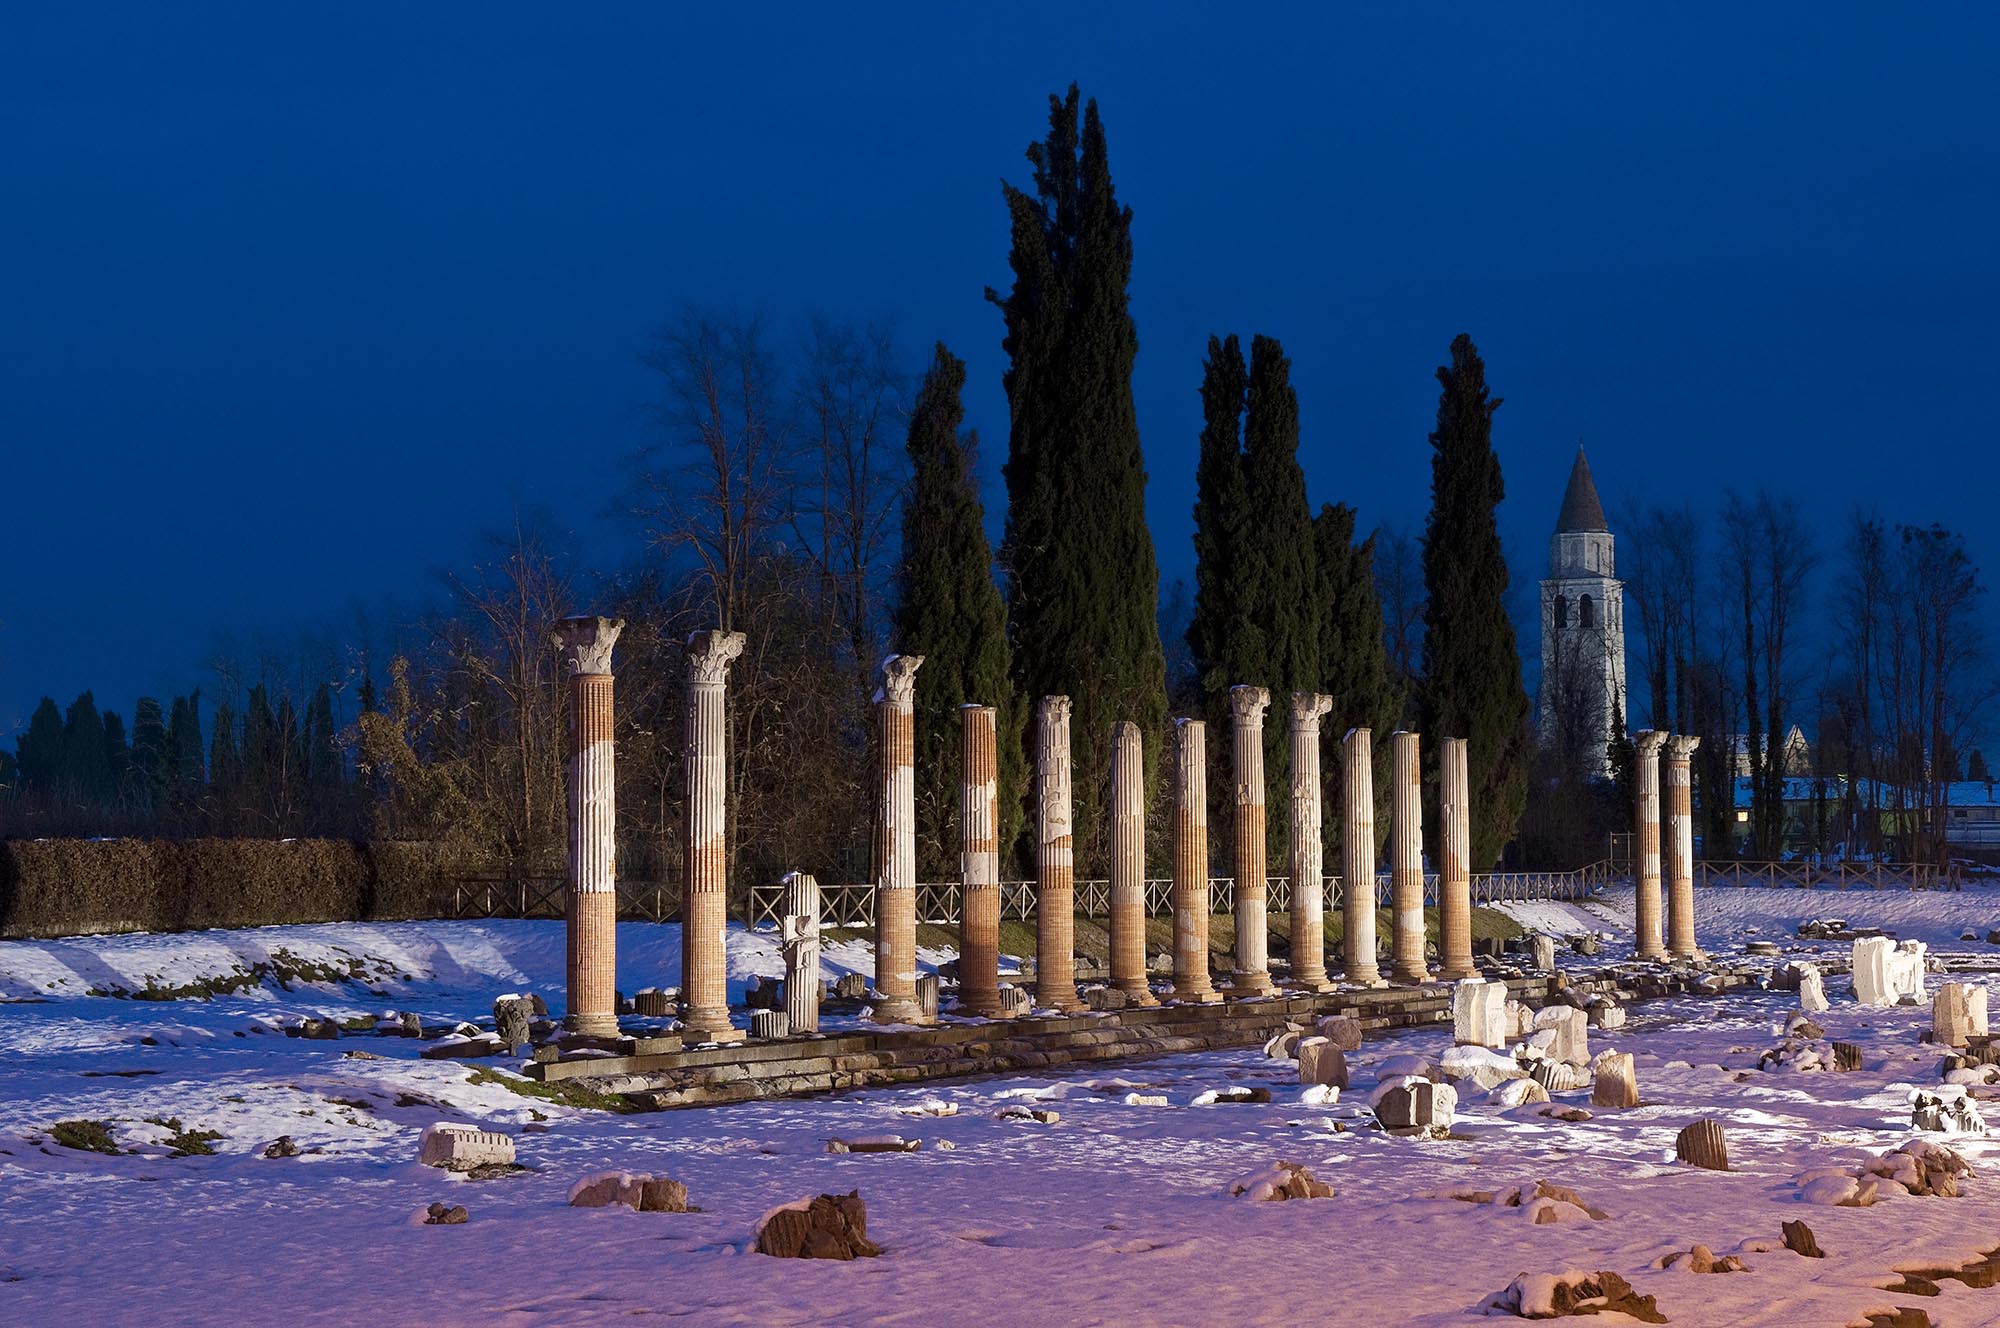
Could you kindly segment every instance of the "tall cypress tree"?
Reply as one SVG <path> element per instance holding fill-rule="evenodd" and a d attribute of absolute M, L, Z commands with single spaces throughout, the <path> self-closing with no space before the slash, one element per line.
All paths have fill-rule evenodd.
<path fill-rule="evenodd" d="M 962 704 L 988 704 L 996 709 L 1003 855 L 1019 834 L 1024 773 L 1021 714 L 1013 686 L 1005 604 L 997 584 L 975 472 L 976 436 L 960 433 L 965 364 L 939 342 L 913 408 L 907 442 L 912 470 L 903 510 L 896 649 L 925 657 L 916 688 L 916 799 L 919 871 L 926 880 L 946 878 L 956 873 Z"/>
<path fill-rule="evenodd" d="M 202 734 L 199 713 L 199 688 L 187 696 L 174 698 L 170 708 L 167 741 L 169 760 L 167 779 L 170 803 L 177 809 L 190 808 L 201 800 L 205 779 Z"/>
<path fill-rule="evenodd" d="M 1210 337 L 1201 390 L 1204 422 L 1199 444 L 1194 515 L 1196 600 L 1186 636 L 1210 721 L 1215 720 L 1226 688 L 1244 679 L 1242 648 L 1246 607 L 1239 571 L 1248 507 L 1242 452 L 1242 420 L 1249 377 L 1236 336 Z"/>
<path fill-rule="evenodd" d="M 1333 705 L 1323 725 L 1323 787 L 1327 806 L 1323 820 L 1330 859 L 1337 861 L 1344 839 L 1344 769 L 1338 742 L 1350 728 L 1365 726 L 1372 730 L 1378 832 L 1387 833 L 1387 811 L 1393 791 L 1390 779 L 1393 750 L 1386 736 L 1399 726 L 1404 699 L 1386 648 L 1383 615 L 1373 569 L 1375 536 L 1355 544 L 1356 512 L 1346 504 L 1323 504 L 1312 525 L 1318 585 L 1321 669 L 1319 689 L 1332 697 Z"/>
<path fill-rule="evenodd" d="M 1009 576 L 1009 626 L 1017 688 L 1028 705 L 1047 694 L 1072 697 L 1072 749 L 1076 775 L 1075 821 L 1087 871 L 1101 865 L 1111 725 L 1133 719 L 1149 734 L 1149 767 L 1165 722 L 1164 656 L 1157 627 L 1158 571 L 1144 509 L 1145 478 L 1130 378 L 1138 342 L 1126 295 L 1131 269 L 1131 212 L 1115 199 L 1103 129 L 1094 100 L 1083 107 L 1079 132 L 1079 92 L 1073 84 L 1066 97 L 1052 97 L 1048 136 L 1028 149 L 1036 192 L 1004 187 L 1012 224 L 1013 288 L 1004 298 L 988 290 L 1004 314 L 1010 366 L 1003 380 L 1010 404 L 1009 511 L 1002 558 Z"/>
<path fill-rule="evenodd" d="M 169 762 L 168 733 L 161 705 L 155 697 L 140 697 L 135 706 L 132 737 L 133 795 L 135 805 L 143 815 L 149 815 L 162 806 Z"/>
<path fill-rule="evenodd" d="M 73 797 L 92 805 L 105 806 L 111 799 L 111 769 L 104 724 L 90 691 L 84 691 L 72 703 L 65 715 L 63 741 L 62 779 Z"/>
<path fill-rule="evenodd" d="M 47 790 L 55 788 L 62 778 L 64 745 L 62 715 L 52 697 L 43 696 L 32 714 L 26 731 L 16 744 L 19 778 L 23 787 Z"/>
<path fill-rule="evenodd" d="M 1501 401 L 1488 395 L 1483 364 L 1470 337 L 1461 333 L 1451 345 L 1451 363 L 1436 371 L 1441 387 L 1436 429 L 1429 437 L 1434 450 L 1432 497 L 1423 550 L 1426 595 L 1423 650 L 1424 674 L 1419 691 L 1420 726 L 1434 741 L 1450 735 L 1468 738 L 1472 866 L 1482 870 L 1494 863 L 1516 831 L 1525 802 L 1529 711 L 1514 632 L 1503 603 L 1508 577 L 1495 512 L 1505 493 L 1499 463 L 1491 444 L 1491 420 Z"/>

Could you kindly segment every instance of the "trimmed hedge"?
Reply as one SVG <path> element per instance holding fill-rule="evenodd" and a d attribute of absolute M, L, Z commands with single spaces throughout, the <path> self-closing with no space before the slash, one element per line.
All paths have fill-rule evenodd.
<path fill-rule="evenodd" d="M 0 938 L 45 937 L 127 931 L 166 931 L 336 921 L 401 919 L 437 916 L 452 879 L 470 866 L 460 851 L 439 844 L 329 840 L 254 840 L 41 839 L 0 841 Z"/>

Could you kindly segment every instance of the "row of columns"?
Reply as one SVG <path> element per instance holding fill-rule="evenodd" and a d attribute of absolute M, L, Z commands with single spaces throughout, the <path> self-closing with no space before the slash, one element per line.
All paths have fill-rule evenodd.
<path fill-rule="evenodd" d="M 624 623 L 599 617 L 565 619 L 554 638 L 570 682 L 568 1024 L 586 1035 L 615 1035 L 615 798 L 611 653 Z M 727 1004 L 726 689 L 729 666 L 743 652 L 743 634 L 707 630 L 688 642 L 682 1019 L 689 1032 L 709 1042 L 740 1039 Z M 920 1023 L 915 950 L 914 687 L 922 656 L 887 659 L 877 704 L 881 776 L 875 837 L 878 1019 Z M 1695 956 L 1690 760 L 1699 738 L 1648 731 L 1637 738 L 1638 957 Z M 1039 1001 L 1045 1008 L 1080 1010 L 1074 971 L 1074 839 L 1069 697 L 1042 697 L 1035 714 L 1036 872 Z M 988 705 L 962 706 L 960 1001 L 974 1014 L 998 1014 L 999 833 L 996 711 Z M 1236 941 L 1230 991 L 1241 996 L 1269 994 L 1266 811 L 1262 740 L 1269 691 L 1248 685 L 1231 688 L 1235 799 Z M 1200 1003 L 1222 999 L 1210 981 L 1206 725 L 1178 718 L 1174 741 L 1173 998 Z M 1322 694 L 1293 693 L 1290 704 L 1294 982 L 1309 990 L 1329 990 L 1320 890 L 1306 887 L 1323 876 L 1319 723 L 1333 702 Z M 1114 728 L 1111 777 L 1111 982 L 1136 1001 L 1150 1003 L 1145 950 L 1143 749 L 1139 726 L 1125 721 Z M 1423 909 L 1421 770 L 1418 734 L 1392 734 L 1391 975 L 1398 982 L 1428 982 Z M 1372 734 L 1363 726 L 1344 736 L 1344 974 L 1351 984 L 1377 985 Z M 1446 738 L 1440 752 L 1440 977 L 1473 976 L 1470 940 L 1469 795 L 1465 739 Z M 1658 756 L 1665 752 L 1669 837 L 1662 853 Z M 1662 857 L 1667 864 L 1665 945 L 1661 943 Z"/>
<path fill-rule="evenodd" d="M 1701 738 L 1654 730 L 1641 733 L 1635 738 L 1636 772 L 1635 957 L 1642 959 L 1697 958 L 1698 952 L 1694 922 L 1692 785 L 1691 760 Z M 1664 756 L 1668 834 L 1662 852 L 1660 776 Z M 1663 858 L 1665 867 L 1665 928 L 1662 936 Z"/>

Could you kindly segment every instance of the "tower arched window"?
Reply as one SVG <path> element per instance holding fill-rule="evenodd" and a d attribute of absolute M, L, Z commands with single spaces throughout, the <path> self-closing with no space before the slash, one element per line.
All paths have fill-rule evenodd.
<path fill-rule="evenodd" d="M 1554 597 L 1554 626 L 1559 629 L 1568 627 L 1568 601 L 1566 596 L 1559 594 Z"/>
<path fill-rule="evenodd" d="M 1590 628 L 1595 627 L 1593 604 L 1591 596 L 1585 595 L 1579 598 L 1579 627 Z"/>

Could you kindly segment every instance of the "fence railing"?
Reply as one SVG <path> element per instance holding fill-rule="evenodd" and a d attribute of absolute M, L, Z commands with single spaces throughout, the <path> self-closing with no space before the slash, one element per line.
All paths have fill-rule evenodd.
<path fill-rule="evenodd" d="M 1882 889 L 1938 890 L 1963 887 L 1958 868 L 1906 863 L 1768 863 L 1709 861 L 1695 864 L 1696 885 L 1703 887 Z M 561 918 L 566 912 L 567 883 L 560 877 L 490 874 L 453 880 L 439 910 L 447 917 Z M 1580 900 L 1629 875 L 1601 862 L 1571 872 L 1478 872 L 1471 879 L 1471 899 L 1479 904 Z M 628 921 L 672 922 L 680 917 L 681 889 L 678 883 L 622 878 L 617 883 L 619 917 Z M 869 883 L 822 885 L 823 923 L 830 927 L 863 928 L 873 926 L 875 887 Z M 962 914 L 962 885 L 955 881 L 917 885 L 918 921 L 956 926 Z M 744 920 L 752 927 L 777 925 L 782 911 L 783 886 L 755 885 L 749 891 Z M 1001 882 L 1001 917 L 1032 921 L 1036 905 L 1034 881 Z M 1110 882 L 1089 878 L 1075 882 L 1076 913 L 1087 918 L 1109 917 Z M 1157 877 L 1143 882 L 1146 916 L 1171 915 L 1172 880 Z M 1217 915 L 1233 912 L 1235 888 L 1233 877 L 1210 878 L 1209 909 Z M 1284 914 L 1292 910 L 1293 884 L 1289 875 L 1267 878 L 1268 909 Z M 1331 874 L 1321 881 L 1323 907 L 1329 912 L 1340 909 L 1344 896 L 1342 878 Z M 1375 890 L 1378 907 L 1390 904 L 1390 877 L 1385 873 L 1377 876 Z M 1438 876 L 1428 872 L 1424 879 L 1425 904 L 1438 904 Z"/>

